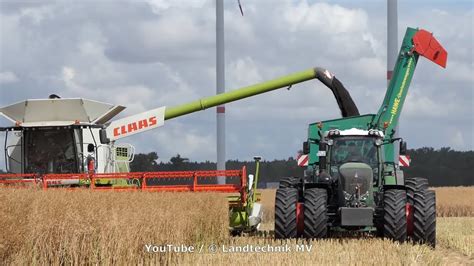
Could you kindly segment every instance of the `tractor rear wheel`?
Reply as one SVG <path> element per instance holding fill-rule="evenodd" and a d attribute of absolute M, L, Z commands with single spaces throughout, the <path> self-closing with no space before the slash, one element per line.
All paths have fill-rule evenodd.
<path fill-rule="evenodd" d="M 304 229 L 303 234 L 305 238 L 313 239 L 314 238 L 323 238 L 327 236 L 328 228 L 327 201 L 327 192 L 325 189 L 314 188 L 310 189 L 306 189 L 304 192 Z"/>
<path fill-rule="evenodd" d="M 383 206 L 384 213 L 383 220 L 383 236 L 392 240 L 402 242 L 406 241 L 407 235 L 406 205 L 407 199 L 405 190 L 395 189 L 386 190 L 383 197 L 384 208 Z"/>
<path fill-rule="evenodd" d="M 415 242 L 422 244 L 426 244 L 434 248 L 436 245 L 436 196 L 434 191 L 430 190 L 415 193 L 414 223 L 413 238 Z"/>
<path fill-rule="evenodd" d="M 291 177 L 282 177 L 280 180 L 279 184 L 279 188 L 297 188 L 297 184 L 300 182 L 300 178 L 299 177 L 295 177 L 289 176 Z"/>
<path fill-rule="evenodd" d="M 296 211 L 298 200 L 298 190 L 295 188 L 280 188 L 276 190 L 275 205 L 275 238 L 279 239 L 296 238 L 297 236 L 297 211 Z"/>
<path fill-rule="evenodd" d="M 418 177 L 415 177 L 411 178 L 407 178 L 405 181 L 405 185 L 407 189 L 407 197 L 408 203 L 412 204 L 413 206 L 414 202 L 414 196 L 415 192 L 428 190 L 428 180 L 425 178 Z"/>
<path fill-rule="evenodd" d="M 425 217 L 424 215 L 427 204 L 425 194 L 428 189 L 428 181 L 426 178 L 416 177 L 411 178 L 407 178 L 405 181 L 407 196 L 408 205 L 407 206 L 407 236 L 411 238 L 414 242 L 419 243 L 425 243 L 424 237 Z"/>

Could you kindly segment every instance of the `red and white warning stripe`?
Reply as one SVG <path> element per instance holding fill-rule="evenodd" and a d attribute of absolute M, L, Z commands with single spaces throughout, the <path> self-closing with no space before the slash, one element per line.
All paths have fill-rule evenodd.
<path fill-rule="evenodd" d="M 411 160 L 409 155 L 400 155 L 399 158 L 399 162 L 400 166 L 407 167 L 411 166 L 410 165 Z"/>
<path fill-rule="evenodd" d="M 298 156 L 297 161 L 298 166 L 303 167 L 308 165 L 309 157 L 309 156 L 310 155 L 302 154 Z"/>

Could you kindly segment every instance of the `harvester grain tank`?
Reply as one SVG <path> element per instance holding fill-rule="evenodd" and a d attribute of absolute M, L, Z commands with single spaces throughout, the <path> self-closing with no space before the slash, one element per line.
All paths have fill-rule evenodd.
<path fill-rule="evenodd" d="M 277 238 L 324 238 L 332 231 L 350 231 L 373 232 L 380 236 L 402 242 L 408 239 L 421 243 L 425 243 L 434 247 L 436 242 L 435 236 L 436 212 L 435 192 L 428 189 L 428 179 L 417 177 L 409 178 L 404 176 L 403 172 L 395 163 L 399 159 L 394 157 L 394 142 L 401 139 L 395 137 L 395 131 L 419 56 L 423 56 L 442 67 L 446 67 L 447 53 L 430 32 L 420 29 L 407 28 L 394 70 L 393 76 L 388 87 L 382 104 L 376 114 L 368 114 L 318 122 L 309 125 L 308 138 L 303 145 L 304 153 L 310 156 L 304 179 L 288 177 L 282 180 L 276 193 L 275 214 L 275 234 Z M 400 141 L 400 155 L 406 153 L 406 142 Z"/>

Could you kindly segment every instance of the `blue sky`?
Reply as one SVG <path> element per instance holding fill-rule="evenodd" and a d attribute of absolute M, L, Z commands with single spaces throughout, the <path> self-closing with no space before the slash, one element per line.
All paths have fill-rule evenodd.
<path fill-rule="evenodd" d="M 53 93 L 66 97 L 81 97 L 128 106 L 122 115 L 128 115 L 162 106 L 173 106 L 215 93 L 215 21 L 214 0 L 176 1 L 150 0 L 146 1 L 87 1 L 79 3 L 71 1 L 0 1 L 0 106 L 30 98 L 44 98 Z M 346 85 L 362 113 L 376 112 L 386 90 L 386 1 L 259 1 L 241 0 L 246 15 L 242 18 L 236 1 L 226 1 L 225 9 L 226 73 L 226 90 L 237 88 L 316 66 L 326 67 Z M 472 1 L 405 1 L 399 0 L 399 42 L 407 26 L 423 28 L 432 32 L 448 51 L 448 65 L 445 70 L 424 59 L 420 59 L 401 118 L 401 134 L 408 142 L 410 148 L 429 146 L 437 148 L 447 146 L 460 150 L 472 150 L 474 145 L 473 96 L 474 86 L 473 39 L 474 9 Z M 227 105 L 227 158 L 247 160 L 258 154 L 269 160 L 294 156 L 306 137 L 308 123 L 341 116 L 331 92 L 314 80 L 294 87 L 290 91 L 282 90 Z M 168 121 L 163 128 L 123 140 L 136 146 L 138 152 L 156 151 L 164 162 L 177 153 L 194 161 L 215 160 L 215 109 Z M 0 120 L 2 127 L 10 124 L 5 120 Z"/>

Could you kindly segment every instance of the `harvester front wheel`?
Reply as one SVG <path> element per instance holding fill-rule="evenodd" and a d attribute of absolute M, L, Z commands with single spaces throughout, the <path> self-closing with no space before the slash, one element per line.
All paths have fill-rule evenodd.
<path fill-rule="evenodd" d="M 436 196 L 434 191 L 430 190 L 415 193 L 414 224 L 414 229 L 413 240 L 421 244 L 426 244 L 434 248 L 436 245 Z"/>
<path fill-rule="evenodd" d="M 314 238 L 323 238 L 327 236 L 328 226 L 327 203 L 327 192 L 325 189 L 314 188 L 310 189 L 306 189 L 304 192 L 304 229 L 303 234 L 305 238 L 313 239 Z"/>
<path fill-rule="evenodd" d="M 296 238 L 297 236 L 297 213 L 296 211 L 298 199 L 298 190 L 295 188 L 280 188 L 276 190 L 275 207 L 275 238 L 279 239 Z"/>
<path fill-rule="evenodd" d="M 385 192 L 383 198 L 384 207 L 383 208 L 384 212 L 383 219 L 383 236 L 386 238 L 401 242 L 405 242 L 407 237 L 406 205 L 407 199 L 405 190 L 395 189 L 390 189 Z"/>
<path fill-rule="evenodd" d="M 297 188 L 297 184 L 300 182 L 300 178 L 296 177 L 289 176 L 291 177 L 282 177 L 280 180 L 279 184 L 279 188 Z"/>

